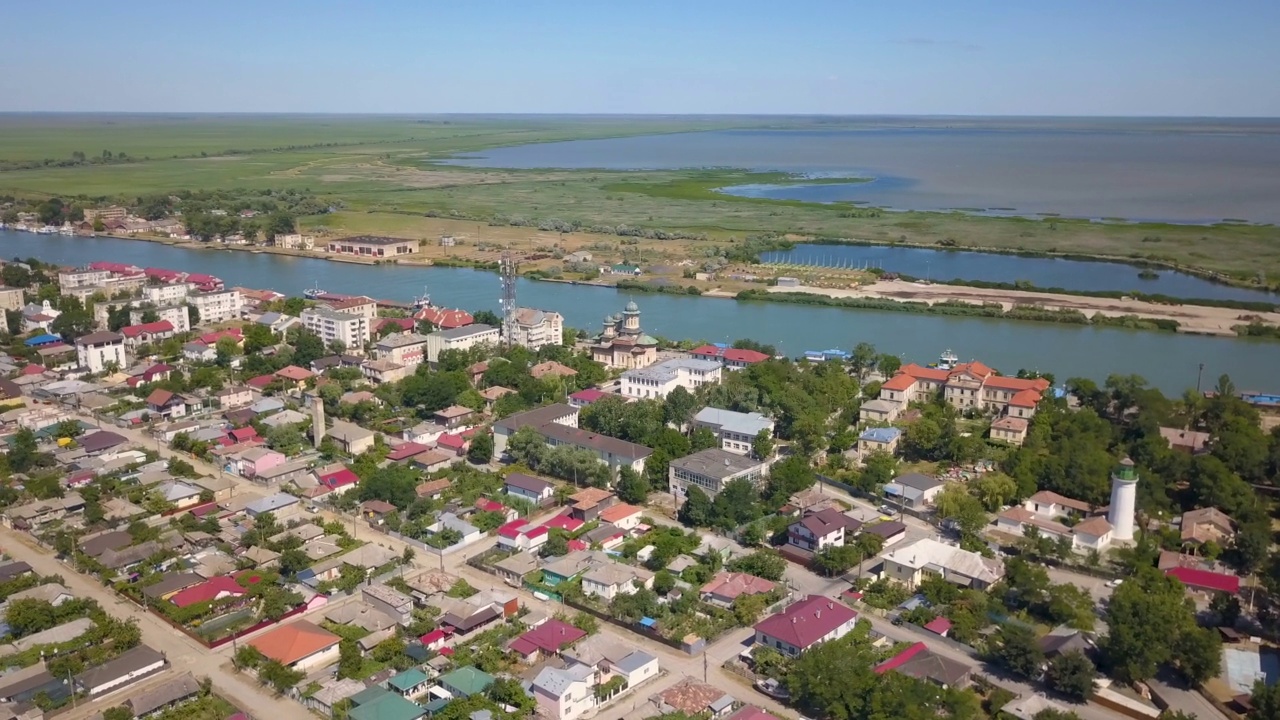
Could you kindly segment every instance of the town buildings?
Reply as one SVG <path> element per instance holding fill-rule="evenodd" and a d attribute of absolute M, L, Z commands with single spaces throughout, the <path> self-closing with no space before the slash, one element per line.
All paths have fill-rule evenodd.
<path fill-rule="evenodd" d="M 412 254 L 418 251 L 419 241 L 375 236 L 355 236 L 346 238 L 330 240 L 326 245 L 327 251 L 331 253 L 352 255 L 375 258 L 395 257 Z"/>
<path fill-rule="evenodd" d="M 198 312 L 200 324 L 210 324 L 224 322 L 228 320 L 239 319 L 244 300 L 238 290 L 230 289 L 189 295 L 186 299 Z"/>
<path fill-rule="evenodd" d="M 931 538 L 922 538 L 883 553 L 885 576 L 913 588 L 917 587 L 926 577 L 939 577 L 951 583 L 979 590 L 987 588 L 1000 580 L 1004 575 L 1004 565 L 1002 561 L 946 544 Z"/>
<path fill-rule="evenodd" d="M 517 308 L 511 330 L 510 343 L 535 351 L 547 345 L 559 345 L 563 343 L 563 333 L 564 329 L 563 318 L 559 313 L 531 308 Z"/>
<path fill-rule="evenodd" d="M 768 463 L 718 448 L 711 448 L 670 461 L 668 470 L 669 480 L 669 491 L 675 496 L 677 507 L 681 504 L 691 486 L 699 487 L 707 496 L 714 496 L 732 481 L 742 479 L 747 481 L 757 488 L 763 483 L 768 473 Z"/>
<path fill-rule="evenodd" d="M 678 386 L 693 392 L 704 385 L 719 384 L 721 374 L 721 365 L 715 361 L 691 359 L 672 359 L 645 367 L 626 370 L 621 377 L 621 394 L 625 397 L 641 399 L 663 399 Z"/>
<path fill-rule="evenodd" d="M 878 401 L 865 404 L 860 412 L 863 420 L 892 422 L 909 403 L 925 401 L 940 393 L 947 402 L 960 409 L 974 409 L 999 416 L 993 438 L 1019 445 L 1023 442 L 1029 421 L 1041 399 L 1050 386 L 1049 381 L 1043 378 L 1021 378 L 1000 376 L 991 368 L 980 362 L 975 361 L 958 365 L 949 369 L 924 367 L 914 364 L 903 366 L 895 376 L 882 384 Z"/>
<path fill-rule="evenodd" d="M 766 432 L 772 437 L 775 425 L 774 421 L 756 412 L 744 413 L 711 407 L 705 407 L 693 417 L 694 428 L 703 427 L 710 429 L 716 436 L 724 450 L 743 455 L 751 453 L 754 440 L 762 432 Z"/>
<path fill-rule="evenodd" d="M 23 306 L 24 298 L 24 291 L 20 288 L 14 288 L 0 287 L 0 310 L 18 310 Z"/>
<path fill-rule="evenodd" d="M 306 672 L 321 668 L 338 660 L 340 638 L 308 620 L 299 620 L 288 624 L 278 626 L 250 640 L 248 644 L 258 649 L 265 658 L 277 661 L 289 668 Z"/>
<path fill-rule="evenodd" d="M 522 427 L 530 427 L 545 439 L 548 445 L 566 445 L 589 449 L 616 474 L 622 467 L 627 466 L 638 472 L 643 472 L 644 462 L 652 453 L 651 449 L 640 445 L 578 429 L 577 422 L 579 409 L 565 404 L 555 404 L 516 414 L 496 421 L 493 426 L 495 459 L 503 457 L 510 436 Z"/>
<path fill-rule="evenodd" d="M 299 315 L 304 327 L 321 338 L 328 345 L 340 342 L 343 347 L 356 352 L 362 351 L 371 336 L 369 320 L 361 315 L 345 313 L 322 307 L 314 307 L 305 310 Z"/>
<path fill-rule="evenodd" d="M 429 341 L 427 336 L 411 332 L 394 334 L 384 337 L 376 343 L 377 359 L 386 360 L 406 368 L 412 369 L 426 360 L 426 346 Z"/>
<path fill-rule="evenodd" d="M 732 348 L 722 344 L 702 345 L 690 351 L 692 357 L 700 359 L 716 361 L 729 370 L 740 370 L 744 368 L 770 359 L 770 356 L 765 353 L 753 350 Z"/>
<path fill-rule="evenodd" d="M 822 596 L 810 595 L 792 604 L 782 611 L 762 620 L 754 626 L 756 644 L 771 647 L 790 657 L 796 657 L 823 642 L 839 639 L 854 629 L 858 613 L 843 603 Z"/>
<path fill-rule="evenodd" d="M 843 514 L 837 508 L 830 507 L 814 512 L 809 512 L 788 527 L 787 544 L 808 552 L 815 553 L 828 547 L 841 547 L 863 527 L 861 521 Z"/>
<path fill-rule="evenodd" d="M 107 331 L 99 331 L 78 337 L 75 341 L 78 365 L 89 368 L 92 373 L 102 373 L 109 367 L 120 370 L 128 365 L 124 336 L 119 333 Z"/>
<path fill-rule="evenodd" d="M 472 324 L 448 330 L 438 330 L 427 335 L 426 350 L 427 361 L 434 364 L 438 362 L 440 354 L 447 350 L 467 350 L 478 345 L 486 344 L 497 345 L 500 340 L 500 334 L 498 329 L 484 324 Z"/>
<path fill-rule="evenodd" d="M 643 332 L 640 325 L 640 310 L 633 300 L 625 306 L 623 313 L 607 316 L 604 320 L 602 333 L 595 338 L 591 347 L 591 358 L 610 368 L 633 369 L 647 367 L 657 359 L 657 340 Z"/>

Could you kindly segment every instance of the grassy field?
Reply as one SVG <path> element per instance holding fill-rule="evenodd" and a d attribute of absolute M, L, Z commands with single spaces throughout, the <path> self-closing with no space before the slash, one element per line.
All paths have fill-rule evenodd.
<path fill-rule="evenodd" d="M 774 118 L 435 118 L 326 116 L 14 116 L 0 117 L 0 163 L 68 158 L 76 150 L 92 157 L 105 150 L 151 160 L 131 163 L 0 171 L 0 194 L 124 199 L 185 189 L 307 189 L 344 205 L 344 214 L 305 219 L 310 228 L 431 237 L 440 225 L 426 213 L 469 223 L 475 240 L 500 228 L 485 228 L 494 216 L 532 221 L 555 219 L 601 226 L 623 225 L 705 234 L 714 242 L 763 233 L 781 233 L 803 238 L 839 238 L 870 242 L 1075 254 L 1124 259 L 1143 259 L 1232 276 L 1239 281 L 1280 277 L 1280 230 L 1274 227 L 1227 225 L 1210 227 L 1145 224 L 1105 224 L 1059 219 L 988 218 L 956 213 L 881 213 L 849 205 L 730 197 L 714 189 L 734 184 L 786 182 L 781 175 L 728 170 L 702 171 L 493 170 L 453 167 L 434 162 L 447 156 L 511 144 L 739 127 L 776 127 L 785 122 Z M 674 256 L 687 249 L 647 239 L 654 253 Z M 518 227 L 509 230 L 530 237 L 537 231 Z"/>

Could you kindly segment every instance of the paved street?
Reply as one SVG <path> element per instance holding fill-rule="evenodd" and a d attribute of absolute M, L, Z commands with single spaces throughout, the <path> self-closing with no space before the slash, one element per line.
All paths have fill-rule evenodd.
<path fill-rule="evenodd" d="M 235 672 L 230 666 L 229 657 L 211 651 L 183 634 L 178 632 L 150 613 L 123 599 L 100 583 L 76 572 L 56 559 L 52 551 L 43 549 L 25 534 L 0 528 L 5 551 L 16 559 L 26 561 L 41 575 L 62 575 L 66 586 L 78 597 L 94 598 L 114 616 L 138 619 L 144 643 L 161 652 L 168 658 L 175 672 L 189 671 L 196 677 L 209 676 L 218 692 L 240 707 L 251 711 L 257 717 L 268 717 L 274 720 L 301 720 L 312 717 L 302 706 L 292 701 L 275 697 L 257 685 L 253 678 Z M 79 707 L 77 713 L 88 707 L 87 717 L 94 710 L 101 710 L 119 703 L 134 692 L 135 688 L 128 688 Z M 78 716 L 62 715 L 72 720 Z"/>

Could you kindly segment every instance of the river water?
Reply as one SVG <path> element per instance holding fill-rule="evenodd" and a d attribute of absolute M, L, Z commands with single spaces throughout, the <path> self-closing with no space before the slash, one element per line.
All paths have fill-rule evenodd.
<path fill-rule="evenodd" d="M 877 267 L 885 270 L 938 281 L 959 280 L 1011 283 L 1026 280 L 1041 288 L 1062 288 L 1068 290 L 1138 292 L 1183 298 L 1277 302 L 1280 298 L 1269 292 L 1225 285 L 1187 274 L 1156 268 L 1157 279 L 1140 279 L 1139 268 L 1126 264 L 1097 261 L 1028 257 L 1006 254 L 880 246 L 801 244 L 790 250 L 766 253 L 761 256 L 762 261 L 822 266 Z"/>
<path fill-rule="evenodd" d="M 980 359 L 1010 375 L 1021 368 L 1053 372 L 1061 379 L 1077 375 L 1102 381 L 1108 374 L 1139 374 L 1168 394 L 1177 394 L 1196 384 L 1198 365 L 1203 362 L 1206 388 L 1222 373 L 1230 374 L 1238 388 L 1277 390 L 1274 369 L 1280 366 L 1280 342 L 985 319 L 947 317 L 666 295 L 626 294 L 613 289 L 519 280 L 519 304 L 562 312 L 569 326 L 597 330 L 604 316 L 621 310 L 629 298 L 640 304 L 644 330 L 667 338 L 723 341 L 746 337 L 773 344 L 792 357 L 810 349 L 849 348 L 863 340 L 912 362 L 931 362 L 948 348 L 964 359 Z M 315 284 L 328 291 L 407 301 L 428 289 L 435 304 L 468 309 L 499 309 L 500 285 L 496 274 L 465 269 L 354 265 L 323 260 L 224 250 L 194 250 L 135 240 L 69 237 L 0 231 L 0 257 L 35 258 L 69 266 L 103 260 L 213 274 L 231 286 L 270 289 L 295 296 Z"/>

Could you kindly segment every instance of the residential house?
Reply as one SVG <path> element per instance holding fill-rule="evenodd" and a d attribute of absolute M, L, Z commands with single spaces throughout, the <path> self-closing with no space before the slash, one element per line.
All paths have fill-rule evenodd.
<path fill-rule="evenodd" d="M 574 665 L 564 668 L 559 668 L 553 665 L 545 665 L 531 681 L 529 690 L 533 696 L 539 710 L 539 714 L 551 720 L 575 720 L 598 705 L 594 693 L 596 671 L 592 668 L 584 665 Z"/>
<path fill-rule="evenodd" d="M 156 489 L 161 498 L 178 509 L 184 509 L 200 503 L 201 489 L 179 481 L 174 480 L 161 483 Z"/>
<path fill-rule="evenodd" d="M 610 561 L 604 553 L 587 551 L 572 551 L 562 557 L 545 564 L 542 569 L 543 581 L 547 586 L 554 588 L 560 584 L 581 576 L 585 573 Z"/>
<path fill-rule="evenodd" d="M 892 498 L 898 498 L 905 508 L 921 509 L 930 505 L 936 497 L 945 488 L 945 483 L 935 478 L 916 473 L 906 473 L 895 478 L 892 482 L 885 484 L 884 492 Z"/>
<path fill-rule="evenodd" d="M 551 618 L 538 626 L 518 636 L 508 643 L 507 648 L 519 656 L 522 662 L 531 664 L 541 659 L 559 656 L 563 650 L 573 645 L 587 636 L 586 632 L 556 618 Z"/>
<path fill-rule="evenodd" d="M 626 370 L 622 375 L 620 389 L 620 393 L 625 397 L 641 399 L 663 399 L 678 386 L 693 392 L 706 385 L 716 385 L 720 383 L 722 366 L 717 362 L 709 360 L 687 359 L 672 359 L 646 367 Z"/>
<path fill-rule="evenodd" d="M 876 666 L 873 670 L 878 674 L 893 671 L 946 688 L 963 688 L 970 684 L 972 668 L 964 664 L 935 653 L 922 642 L 917 642 L 893 657 Z"/>
<path fill-rule="evenodd" d="M 883 553 L 885 576 L 913 588 L 917 587 L 926 577 L 940 577 L 954 584 L 981 590 L 998 582 L 1004 575 L 1003 561 L 940 542 L 931 538 L 922 538 Z"/>
<path fill-rule="evenodd" d="M 473 323 L 474 319 L 472 315 L 463 310 L 455 308 L 454 309 L 428 306 L 421 309 L 413 315 L 414 319 L 420 321 L 425 321 L 435 328 L 442 330 L 449 330 L 464 327 Z"/>
<path fill-rule="evenodd" d="M 654 578 L 654 574 L 645 568 L 627 565 L 614 561 L 598 565 L 582 575 L 582 588 L 584 593 L 610 600 L 620 594 L 631 594 L 642 588 L 652 588 Z"/>
<path fill-rule="evenodd" d="M 182 351 L 184 359 L 193 362 L 214 362 L 217 357 L 216 348 L 202 343 L 193 341 L 183 344 Z"/>
<path fill-rule="evenodd" d="M 834 508 L 826 508 L 819 511 L 806 513 L 801 519 L 788 526 L 787 544 L 814 553 L 826 548 L 842 546 L 862 528 L 862 522 L 841 512 Z"/>
<path fill-rule="evenodd" d="M 1191 454 L 1199 454 L 1205 452 L 1212 438 L 1209 432 L 1187 430 L 1179 428 L 1166 427 L 1160 426 L 1159 431 L 1160 435 L 1169 445 L 1172 449 Z"/>
<path fill-rule="evenodd" d="M 553 499 L 555 485 L 549 481 L 522 473 L 511 473 L 504 479 L 504 491 L 509 495 L 520 497 L 540 506 L 549 505 Z"/>
<path fill-rule="evenodd" d="M 124 336 L 116 332 L 100 331 L 84 335 L 76 339 L 77 363 L 81 366 L 89 368 L 92 373 L 101 373 L 110 368 L 118 370 L 128 365 Z"/>
<path fill-rule="evenodd" d="M 264 513 L 271 513 L 278 519 L 286 518 L 298 511 L 298 497 L 285 493 L 278 493 L 254 500 L 246 505 L 244 510 L 252 518 Z"/>
<path fill-rule="evenodd" d="M 704 427 L 712 431 L 720 442 L 721 449 L 741 455 L 752 454 L 753 441 L 762 432 L 766 432 L 772 438 L 774 431 L 774 421 L 756 412 L 744 413 L 711 407 L 705 407 L 693 417 L 694 428 Z"/>
<path fill-rule="evenodd" d="M 492 675 L 471 666 L 465 666 L 440 676 L 437 680 L 438 684 L 456 698 L 464 698 L 483 693 L 496 680 Z"/>
<path fill-rule="evenodd" d="M 598 519 L 601 512 L 615 504 L 617 500 L 616 496 L 613 492 L 599 488 L 584 488 L 569 497 L 570 504 L 570 515 L 583 523 Z"/>
<path fill-rule="evenodd" d="M 188 414 L 189 407 L 201 407 L 199 401 L 191 402 L 186 397 L 162 388 L 157 388 L 148 395 L 146 402 L 148 412 L 166 419 L 172 419 L 182 417 Z"/>
<path fill-rule="evenodd" d="M 697 486 L 708 496 L 716 496 L 728 483 L 738 480 L 745 480 L 758 489 L 763 483 L 768 473 L 769 463 L 718 448 L 709 448 L 670 462 L 668 471 L 669 491 L 675 496 L 677 507 L 681 504 L 690 486 Z"/>
<path fill-rule="evenodd" d="M 782 611 L 766 618 L 755 625 L 755 642 L 760 645 L 769 646 L 790 657 L 795 657 L 823 642 L 839 639 L 854 629 L 858 613 L 841 602 L 821 596 L 810 595 L 790 605 Z"/>
<path fill-rule="evenodd" d="M 634 530 L 640 526 L 643 515 L 643 508 L 625 503 L 619 503 L 606 508 L 600 512 L 598 516 L 601 522 L 612 526 L 622 531 L 629 531 Z"/>
<path fill-rule="evenodd" d="M 175 333 L 174 325 L 169 320 L 160 320 L 155 322 L 126 326 L 120 329 L 120 333 L 124 336 L 126 347 L 130 350 L 134 350 L 139 346 L 173 337 Z"/>
<path fill-rule="evenodd" d="M 990 432 L 991 439 L 1008 443 L 1017 446 L 1021 446 L 1026 438 L 1029 427 L 1029 420 L 1017 417 L 1005 416 L 992 421 Z"/>
<path fill-rule="evenodd" d="M 352 456 L 359 455 L 367 451 L 374 443 L 375 433 L 357 425 L 340 420 L 334 422 L 326 432 L 325 437 L 331 438 L 345 454 Z"/>
<path fill-rule="evenodd" d="M 340 637 L 307 620 L 298 620 L 291 623 L 278 626 L 250 640 L 248 644 L 256 648 L 267 659 L 274 660 L 292 669 L 308 672 L 322 668 L 337 661 Z"/>
<path fill-rule="evenodd" d="M 536 379 L 555 378 L 569 378 L 577 375 L 577 371 L 570 367 L 561 363 L 549 360 L 537 364 L 530 368 L 530 375 Z"/>
<path fill-rule="evenodd" d="M 73 678 L 73 684 L 76 689 L 92 698 L 120 689 L 149 676 L 159 673 L 169 665 L 163 654 L 145 645 L 139 645 L 119 655 L 112 660 L 84 671 Z"/>
<path fill-rule="evenodd" d="M 886 452 L 890 455 L 896 454 L 902 433 L 898 428 L 888 427 L 867 428 L 859 437 L 857 448 L 857 456 L 864 461 L 870 453 L 878 451 Z"/>
<path fill-rule="evenodd" d="M 746 573 L 720 572 L 712 580 L 702 586 L 699 592 L 700 598 L 705 602 L 723 607 L 730 607 L 739 596 L 766 595 L 774 592 L 778 587 L 777 583 Z"/>
<path fill-rule="evenodd" d="M 400 625 L 407 625 L 411 622 L 413 605 L 412 599 L 393 589 L 384 585 L 367 585 L 362 588 L 362 597 L 364 604 L 387 615 Z"/>
<path fill-rule="evenodd" d="M 387 688 L 406 698 L 411 698 L 423 694 L 428 688 L 430 684 L 430 677 L 420 669 L 415 667 L 398 673 L 387 681 Z"/>
<path fill-rule="evenodd" d="M 1211 542 L 1221 547 L 1227 546 L 1235 535 L 1235 524 L 1231 517 L 1214 507 L 1196 509 L 1183 513 L 1180 524 L 1182 544 L 1202 545 Z"/>
<path fill-rule="evenodd" d="M 1221 594 L 1234 596 L 1239 594 L 1241 584 L 1239 576 L 1202 569 L 1178 566 L 1165 570 L 1165 575 L 1178 579 L 1188 590 L 1208 595 Z"/>
<path fill-rule="evenodd" d="M 925 401 L 940 392 L 947 402 L 960 409 L 972 408 L 1005 416 L 1030 420 L 1043 394 L 1050 386 L 1048 380 L 1041 378 L 1026 379 L 1000 376 L 994 370 L 980 362 L 958 364 L 950 369 L 921 367 L 915 364 L 904 365 L 895 376 L 881 384 L 880 399 L 893 403 L 903 410 L 909 402 Z"/>
<path fill-rule="evenodd" d="M 638 473 L 643 473 L 645 460 L 652 454 L 652 449 L 622 440 L 578 429 L 577 424 L 578 409 L 564 404 L 556 404 L 512 415 L 493 423 L 495 459 L 503 457 L 509 437 L 522 427 L 531 427 L 551 446 L 565 445 L 590 450 L 616 474 L 623 467 L 630 467 Z"/>
<path fill-rule="evenodd" d="M 698 716 L 713 719 L 724 717 L 731 713 L 735 706 L 735 699 L 714 685 L 698 681 L 691 677 L 686 677 L 677 684 L 658 694 L 657 699 L 658 708 L 663 713 L 679 712 L 691 717 Z"/>
<path fill-rule="evenodd" d="M 524 519 L 517 519 L 506 523 L 498 529 L 498 547 L 510 551 L 532 552 L 545 544 L 548 538 L 548 529 L 541 525 L 534 526 Z"/>
<path fill-rule="evenodd" d="M 233 456 L 233 462 L 238 474 L 245 478 L 254 479 L 276 467 L 283 465 L 286 461 L 286 455 L 263 446 L 259 446 L 243 450 Z M 270 476 L 274 481 L 279 479 L 275 476 Z"/>
<path fill-rule="evenodd" d="M 377 359 L 386 360 L 411 370 L 426 360 L 426 347 L 428 340 L 428 336 L 412 333 L 394 334 L 381 338 L 376 344 Z"/>
<path fill-rule="evenodd" d="M 75 598 L 69 589 L 59 583 L 45 583 L 32 588 L 11 594 L 6 599 L 7 603 L 17 600 L 30 599 L 46 602 L 55 607 Z"/>

